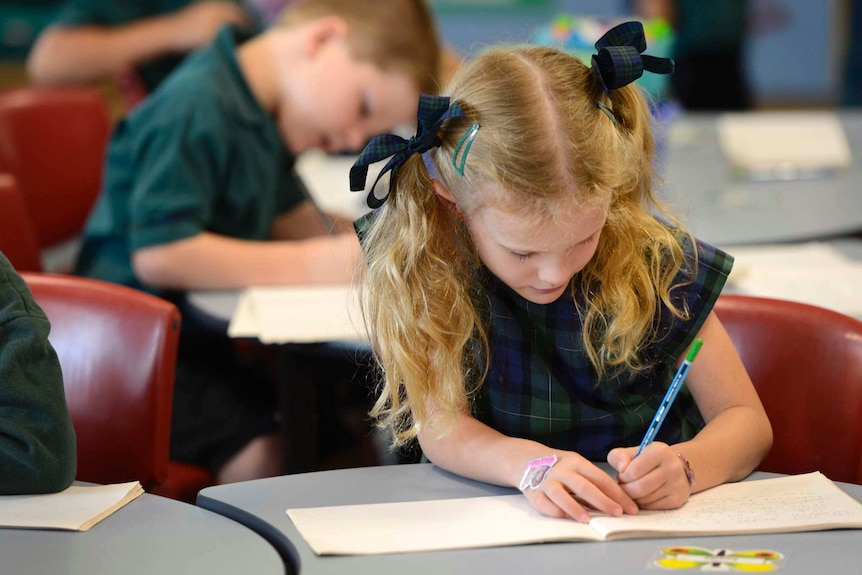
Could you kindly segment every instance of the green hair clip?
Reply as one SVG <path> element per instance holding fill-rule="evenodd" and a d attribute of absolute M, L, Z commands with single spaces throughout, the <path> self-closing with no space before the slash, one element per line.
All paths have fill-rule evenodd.
<path fill-rule="evenodd" d="M 467 131 L 466 130 L 458 142 L 453 153 L 452 160 L 452 164 L 457 173 L 463 177 L 467 157 L 480 126 L 478 123 L 473 123 Z M 459 153 L 460 155 L 460 163 L 459 160 Z"/>
<path fill-rule="evenodd" d="M 603 102 L 599 101 L 597 104 L 598 108 L 610 119 L 615 126 L 617 123 L 612 109 L 607 105 Z"/>

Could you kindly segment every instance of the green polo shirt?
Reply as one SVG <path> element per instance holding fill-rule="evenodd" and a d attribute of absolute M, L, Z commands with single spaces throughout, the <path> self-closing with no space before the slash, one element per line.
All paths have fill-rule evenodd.
<path fill-rule="evenodd" d="M 275 119 L 260 107 L 250 90 L 234 55 L 240 36 L 228 26 L 219 33 L 212 46 L 191 56 L 154 94 L 118 125 L 108 148 L 104 186 L 87 223 L 76 273 L 147 290 L 135 277 L 131 265 L 132 252 L 140 248 L 187 239 L 205 231 L 231 237 L 250 240 L 267 240 L 275 217 L 297 205 L 306 197 L 294 171 L 295 158 L 282 142 Z"/>
<path fill-rule="evenodd" d="M 76 439 L 66 401 L 61 368 L 55 351 L 48 341 L 50 325 L 43 311 L 36 303 L 27 285 L 4 255 L 0 252 L 0 495 L 55 492 L 65 489 L 74 479 L 77 470 Z"/>
<path fill-rule="evenodd" d="M 126 24 L 142 19 L 168 14 L 183 8 L 196 0 L 138 0 L 134 1 L 116 0 L 67 0 L 61 7 L 52 24 L 67 27 L 88 25 L 111 26 Z M 161 83 L 163 79 L 181 63 L 186 54 L 175 54 L 158 58 L 136 68 L 145 87 L 150 93 Z M 238 0 L 224 0 L 238 2 Z"/>

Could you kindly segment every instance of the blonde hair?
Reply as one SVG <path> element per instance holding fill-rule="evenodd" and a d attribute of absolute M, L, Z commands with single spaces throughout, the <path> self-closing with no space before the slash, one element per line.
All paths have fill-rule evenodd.
<path fill-rule="evenodd" d="M 678 272 L 686 265 L 681 243 L 687 234 L 654 194 L 653 142 L 650 109 L 639 89 L 631 85 L 612 91 L 612 104 L 591 69 L 572 56 L 550 47 L 524 47 L 492 50 L 463 65 L 446 91 L 463 107 L 466 117 L 448 120 L 438 133 L 442 143 L 434 155 L 434 164 L 465 218 L 482 206 L 491 205 L 518 215 L 552 217 L 561 206 L 583 206 L 594 202 L 610 204 L 595 256 L 572 280 L 572 291 L 581 291 L 584 343 L 587 355 L 600 377 L 618 370 L 639 371 L 647 367 L 638 351 L 656 339 L 654 316 L 661 302 L 680 318 L 688 317 L 670 298 Z M 361 271 L 366 320 L 383 377 L 381 393 L 371 414 L 393 431 L 395 445 L 414 438 L 428 419 L 427 398 L 439 409 L 444 432 L 469 406 L 469 399 L 482 385 L 488 354 L 486 303 L 479 284 L 481 264 L 465 227 L 434 191 L 421 157 L 415 155 L 399 170 L 392 193 L 365 235 L 363 245 L 367 266 Z M 480 125 L 460 175 L 451 159 L 459 141 L 474 122 Z M 613 107 L 613 121 L 596 105 L 599 101 Z M 665 226 L 653 213 L 662 214 L 674 227 Z"/>
<path fill-rule="evenodd" d="M 289 5 L 280 15 L 277 25 L 282 26 L 296 25 L 331 15 L 337 15 L 347 22 L 349 33 L 348 41 L 356 58 L 373 64 L 385 72 L 405 74 L 414 79 L 421 92 L 436 93 L 439 89 L 437 78 L 440 68 L 441 49 L 434 21 L 425 2 L 421 0 L 376 0 L 369 2 L 354 0 L 300 0 Z"/>

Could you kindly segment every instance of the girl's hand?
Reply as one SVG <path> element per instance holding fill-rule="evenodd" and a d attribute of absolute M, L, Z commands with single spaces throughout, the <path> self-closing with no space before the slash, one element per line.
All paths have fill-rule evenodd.
<path fill-rule="evenodd" d="M 608 456 L 608 463 L 618 471 L 617 479 L 624 492 L 634 500 L 640 509 L 673 509 L 681 507 L 689 498 L 692 488 L 682 460 L 675 449 L 662 442 L 653 442 L 642 450 L 641 454 L 635 457 L 637 448 L 618 448 L 611 450 Z"/>
<path fill-rule="evenodd" d="M 587 508 L 594 509 L 613 516 L 619 516 L 623 513 L 636 514 L 639 508 L 611 476 L 575 452 L 556 452 L 558 460 L 537 488 L 525 488 L 523 492 L 535 509 L 544 514 L 553 517 L 570 517 L 582 523 L 588 522 L 590 518 Z"/>

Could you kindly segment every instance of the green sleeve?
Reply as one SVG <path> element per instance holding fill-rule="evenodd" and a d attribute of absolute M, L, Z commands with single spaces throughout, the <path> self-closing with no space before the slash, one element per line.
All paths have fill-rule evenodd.
<path fill-rule="evenodd" d="M 75 478 L 77 464 L 75 435 L 65 397 L 62 374 L 56 353 L 48 341 L 49 323 L 44 313 L 36 304 L 26 284 L 4 256 L 0 253 L 0 495 L 55 492 L 67 488 Z"/>

